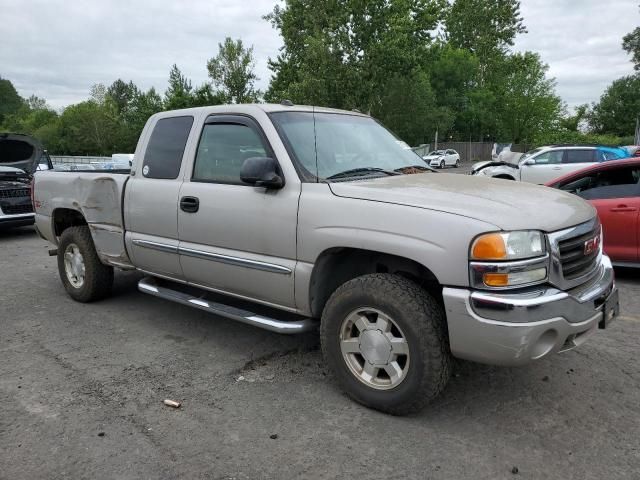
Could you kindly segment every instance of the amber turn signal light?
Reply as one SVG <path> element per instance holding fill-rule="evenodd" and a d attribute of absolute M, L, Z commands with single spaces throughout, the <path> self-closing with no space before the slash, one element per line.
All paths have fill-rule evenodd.
<path fill-rule="evenodd" d="M 498 233 L 490 233 L 477 238 L 473 244 L 471 253 L 473 259 L 480 260 L 502 260 L 507 257 L 506 246 L 502 235 Z"/>

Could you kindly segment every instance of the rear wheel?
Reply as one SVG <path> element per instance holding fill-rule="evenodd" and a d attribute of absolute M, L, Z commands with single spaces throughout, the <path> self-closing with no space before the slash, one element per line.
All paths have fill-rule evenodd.
<path fill-rule="evenodd" d="M 67 292 L 74 300 L 82 302 L 91 302 L 108 296 L 111 292 L 113 281 L 113 268 L 102 264 L 95 249 L 88 227 L 82 226 L 68 228 L 62 233 L 58 247 L 58 268 L 60 277 Z"/>
<path fill-rule="evenodd" d="M 351 398 L 369 407 L 393 414 L 402 415 L 418 411 L 443 390 L 450 376 L 450 354 L 444 326 L 444 313 L 437 301 L 415 283 L 400 276 L 389 274 L 372 274 L 356 278 L 344 284 L 330 297 L 324 310 L 321 323 L 321 343 L 324 357 L 340 384 Z"/>

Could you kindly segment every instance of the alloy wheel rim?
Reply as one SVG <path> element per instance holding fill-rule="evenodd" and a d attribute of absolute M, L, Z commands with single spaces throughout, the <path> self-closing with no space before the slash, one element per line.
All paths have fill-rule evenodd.
<path fill-rule="evenodd" d="M 84 259 L 78 246 L 74 243 L 70 243 L 66 248 L 64 254 L 64 264 L 66 277 L 71 285 L 75 288 L 80 288 L 84 285 L 86 270 Z"/>
<path fill-rule="evenodd" d="M 359 381 L 372 388 L 379 390 L 387 390 L 397 387 L 406 377 L 409 368 L 410 358 L 409 346 L 405 336 L 400 328 L 392 318 L 380 310 L 369 307 L 363 307 L 355 310 L 345 317 L 341 326 L 339 342 L 343 358 L 350 371 Z"/>

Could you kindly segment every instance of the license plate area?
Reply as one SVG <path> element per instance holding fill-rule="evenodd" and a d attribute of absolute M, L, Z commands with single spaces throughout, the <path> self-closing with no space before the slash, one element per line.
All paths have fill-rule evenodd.
<path fill-rule="evenodd" d="M 614 289 L 604 303 L 602 309 L 603 316 L 599 324 L 599 329 L 605 329 L 610 323 L 614 321 L 619 314 L 619 294 L 617 289 Z"/>

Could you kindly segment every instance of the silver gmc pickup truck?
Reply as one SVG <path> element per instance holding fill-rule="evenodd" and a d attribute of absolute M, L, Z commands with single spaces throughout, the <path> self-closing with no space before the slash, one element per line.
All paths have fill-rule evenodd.
<path fill-rule="evenodd" d="M 37 172 L 33 194 L 39 235 L 55 245 L 61 279 L 70 297 L 85 303 L 110 294 L 114 269 L 137 269 L 147 275 L 138 284 L 142 292 L 280 333 L 297 333 L 319 328 L 324 358 L 342 387 L 355 401 L 396 415 L 417 411 L 443 390 L 450 376 L 452 357 L 505 366 L 521 365 L 580 345 L 600 327 L 605 327 L 618 313 L 618 299 L 611 262 L 602 252 L 602 230 L 594 209 L 578 197 L 546 187 L 434 172 L 405 144 L 370 117 L 359 113 L 288 104 L 242 105 L 207 107 L 159 113 L 149 119 L 139 139 L 131 173 Z"/>

